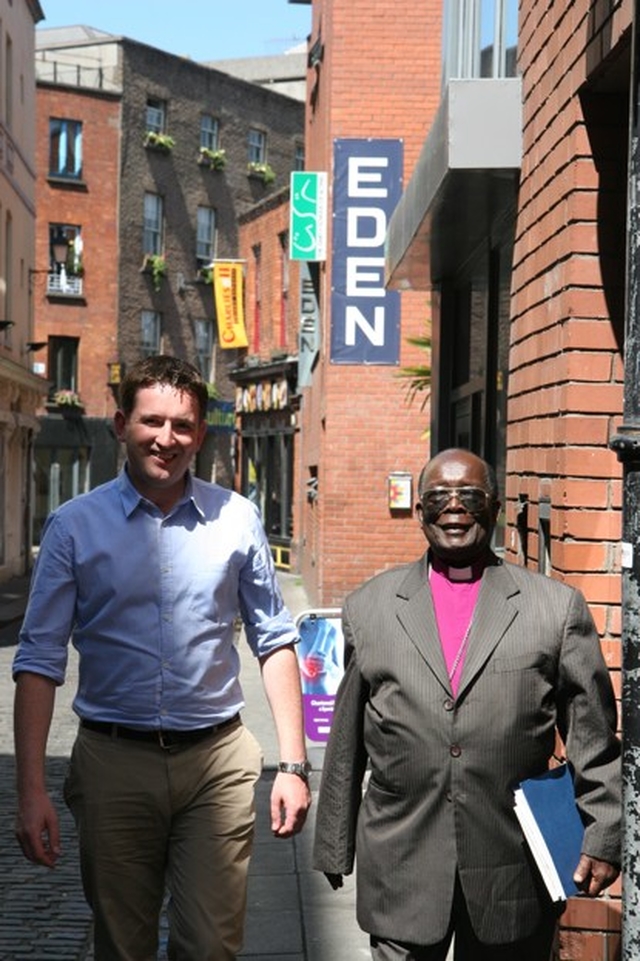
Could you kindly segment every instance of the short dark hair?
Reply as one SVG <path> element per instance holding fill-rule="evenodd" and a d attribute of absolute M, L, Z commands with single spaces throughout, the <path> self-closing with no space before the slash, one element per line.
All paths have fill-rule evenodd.
<path fill-rule="evenodd" d="M 208 403 L 208 388 L 198 369 L 188 362 L 176 357 L 167 355 L 154 355 L 139 361 L 126 372 L 119 389 L 119 405 L 125 416 L 129 418 L 134 408 L 137 394 L 140 389 L 153 386 L 157 384 L 170 386 L 181 392 L 186 392 L 192 395 L 197 402 L 201 422 L 206 419 Z"/>

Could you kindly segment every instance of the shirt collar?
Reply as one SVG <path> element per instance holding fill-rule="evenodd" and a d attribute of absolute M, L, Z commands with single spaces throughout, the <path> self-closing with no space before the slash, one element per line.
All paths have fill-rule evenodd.
<path fill-rule="evenodd" d="M 130 516 L 141 504 L 150 503 L 147 499 L 143 497 L 131 481 L 125 464 L 118 477 L 118 487 L 126 518 Z M 171 513 L 181 508 L 184 504 L 191 503 L 194 509 L 203 521 L 206 516 L 198 497 L 199 492 L 191 472 L 187 470 L 185 488 L 182 498 L 174 505 Z"/>
<path fill-rule="evenodd" d="M 430 552 L 429 561 L 429 573 L 433 570 L 442 575 L 448 580 L 453 583 L 472 582 L 480 579 L 487 564 L 486 558 L 482 558 L 473 564 L 467 567 L 451 567 L 435 556 Z"/>

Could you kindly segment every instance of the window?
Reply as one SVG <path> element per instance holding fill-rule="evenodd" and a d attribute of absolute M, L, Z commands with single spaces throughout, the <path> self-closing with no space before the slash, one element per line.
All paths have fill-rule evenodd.
<path fill-rule="evenodd" d="M 305 168 L 305 159 L 304 146 L 301 142 L 296 142 L 295 146 L 294 165 L 294 170 L 299 171 L 303 171 Z"/>
<path fill-rule="evenodd" d="M 141 314 L 140 343 L 140 355 L 142 358 L 152 356 L 160 353 L 161 320 L 161 316 L 159 312 L 150 310 L 143 310 Z"/>
<path fill-rule="evenodd" d="M 146 130 L 158 133 L 164 133 L 166 126 L 166 104 L 160 100 L 148 98 L 146 108 Z"/>
<path fill-rule="evenodd" d="M 248 136 L 248 163 L 262 163 L 266 162 L 266 134 L 262 131 L 255 128 L 250 128 Z"/>
<path fill-rule="evenodd" d="M 197 365 L 203 378 L 207 381 L 210 381 L 212 352 L 213 348 L 213 324 L 210 320 L 202 319 L 196 319 L 194 325 L 195 343 L 197 358 Z"/>
<path fill-rule="evenodd" d="M 72 337 L 56 337 L 49 337 L 48 378 L 52 383 L 51 396 L 60 390 L 78 391 L 78 355 L 79 339 Z"/>
<path fill-rule="evenodd" d="M 149 193 L 145 193 L 144 198 L 144 217 L 143 254 L 161 255 L 162 251 L 163 202 L 163 198 L 157 194 Z"/>
<path fill-rule="evenodd" d="M 215 209 L 208 207 L 199 206 L 197 209 L 197 227 L 196 250 L 197 263 L 199 268 L 208 266 L 214 258 L 215 248 Z"/>
<path fill-rule="evenodd" d="M 13 45 L 11 37 L 6 36 L 5 55 L 5 118 L 6 126 L 11 130 L 13 118 Z"/>
<path fill-rule="evenodd" d="M 82 178 L 82 122 L 68 119 L 50 118 L 49 125 L 49 176 L 77 179 Z"/>
<path fill-rule="evenodd" d="M 49 275 L 47 279 L 47 293 L 82 296 L 83 291 L 83 244 L 81 226 L 61 223 L 49 223 Z M 58 251 L 59 246 L 66 243 L 67 247 L 66 261 L 59 263 L 57 259 L 60 255 Z"/>
<path fill-rule="evenodd" d="M 217 150 L 219 146 L 219 122 L 213 115 L 205 114 L 201 116 L 200 137 L 200 146 L 212 150 Z"/>

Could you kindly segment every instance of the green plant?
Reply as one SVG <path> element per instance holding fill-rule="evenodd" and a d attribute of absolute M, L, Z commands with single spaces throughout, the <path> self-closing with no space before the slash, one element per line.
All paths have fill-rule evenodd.
<path fill-rule="evenodd" d="M 170 135 L 154 131 L 147 131 L 145 137 L 144 146 L 167 151 L 172 150 L 175 145 L 175 140 Z"/>
<path fill-rule="evenodd" d="M 202 146 L 199 149 L 199 157 L 198 162 L 203 165 L 209 166 L 213 170 L 221 171 L 225 169 L 227 161 L 225 149 L 213 149 Z"/>
<path fill-rule="evenodd" d="M 202 267 L 198 269 L 197 276 L 198 280 L 204 283 L 209 284 L 213 283 L 213 267 Z"/>
<path fill-rule="evenodd" d="M 161 288 L 161 283 L 166 274 L 167 270 L 166 260 L 163 255 L 150 254 L 146 254 L 143 263 L 142 270 L 151 274 L 154 288 L 158 292 Z"/>
<path fill-rule="evenodd" d="M 272 168 L 268 163 L 262 162 L 248 162 L 248 175 L 256 177 L 262 180 L 265 185 L 269 185 L 275 181 L 276 175 Z"/>
<path fill-rule="evenodd" d="M 432 372 L 430 363 L 401 368 L 396 375 L 408 381 L 407 388 L 408 403 L 413 403 L 418 393 L 424 393 L 420 410 L 424 409 L 430 397 L 430 392 Z M 422 349 L 430 355 L 432 343 L 430 333 L 422 336 L 407 338 L 407 343 Z"/>
<path fill-rule="evenodd" d="M 54 403 L 59 406 L 78 408 L 83 406 L 80 396 L 74 391 L 70 389 L 60 389 L 54 393 L 53 398 Z"/>

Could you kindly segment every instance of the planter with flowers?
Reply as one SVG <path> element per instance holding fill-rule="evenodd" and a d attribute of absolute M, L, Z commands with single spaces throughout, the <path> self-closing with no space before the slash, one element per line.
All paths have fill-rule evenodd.
<path fill-rule="evenodd" d="M 206 166 L 215 171 L 223 171 L 227 165 L 226 151 L 223 149 L 213 149 L 202 146 L 199 149 L 198 163 L 203 166 Z"/>
<path fill-rule="evenodd" d="M 154 131 L 147 131 L 145 136 L 144 145 L 145 147 L 167 153 L 171 151 L 175 145 L 175 140 L 170 135 Z"/>
<path fill-rule="evenodd" d="M 248 176 L 261 180 L 266 187 L 275 181 L 276 175 L 273 169 L 268 163 L 262 162 L 248 162 L 247 171 Z"/>
<path fill-rule="evenodd" d="M 143 261 L 141 271 L 151 275 L 154 288 L 157 292 L 161 289 L 162 281 L 166 275 L 167 269 L 166 261 L 163 255 L 150 254 L 146 254 Z"/>

